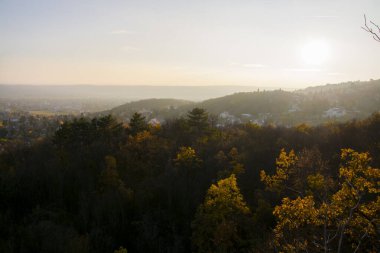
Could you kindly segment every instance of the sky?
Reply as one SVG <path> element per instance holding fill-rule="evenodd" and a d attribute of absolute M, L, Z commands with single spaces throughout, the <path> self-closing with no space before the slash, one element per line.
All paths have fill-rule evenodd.
<path fill-rule="evenodd" d="M 80 0 L 0 0 L 0 84 L 47 84 L 145 85 L 237 85 L 265 87 L 300 88 L 313 85 L 380 78 L 380 44 L 361 28 L 364 22 L 363 14 L 380 25 L 380 0 L 186 0 Z"/>

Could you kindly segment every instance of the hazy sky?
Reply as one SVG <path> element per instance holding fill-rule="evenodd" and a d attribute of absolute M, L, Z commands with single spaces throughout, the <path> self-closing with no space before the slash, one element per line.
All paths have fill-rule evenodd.
<path fill-rule="evenodd" d="M 0 84 L 87 84 L 166 85 L 247 85 L 291 88 L 353 80 L 380 79 L 380 43 L 375 41 L 361 29 L 364 13 L 380 25 L 380 0 L 182 0 L 63 0 L 0 0 Z"/>

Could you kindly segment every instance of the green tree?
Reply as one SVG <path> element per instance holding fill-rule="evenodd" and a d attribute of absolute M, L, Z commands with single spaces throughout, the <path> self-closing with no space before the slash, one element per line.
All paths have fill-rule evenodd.
<path fill-rule="evenodd" d="M 67 147 L 69 151 L 74 148 L 79 147 L 88 146 L 97 142 L 103 145 L 107 145 L 111 146 L 119 139 L 123 132 L 122 125 L 116 121 L 117 120 L 110 115 L 98 118 L 94 118 L 90 121 L 89 119 L 82 117 L 78 119 L 75 119 L 71 122 L 66 122 L 60 126 L 53 139 L 54 143 L 61 147 Z"/>
<path fill-rule="evenodd" d="M 189 111 L 187 115 L 188 119 L 188 121 L 187 119 L 189 125 L 197 134 L 201 134 L 202 133 L 209 127 L 208 118 L 208 114 L 204 109 L 200 108 L 194 108 L 193 110 Z"/>
<path fill-rule="evenodd" d="M 143 117 L 141 113 L 135 112 L 132 116 L 132 117 L 129 124 L 130 132 L 133 135 L 137 134 L 139 132 L 150 129 L 149 128 L 149 127 L 144 116 Z"/>
<path fill-rule="evenodd" d="M 5 138 L 7 134 L 7 129 L 4 127 L 3 126 L 1 121 L 0 123 L 0 138 Z"/>
<path fill-rule="evenodd" d="M 221 168 L 218 172 L 218 179 L 220 179 L 228 177 L 232 174 L 239 175 L 245 172 L 245 170 L 244 166 L 240 161 L 240 156 L 238 152 L 237 148 L 233 147 L 228 154 L 228 156 L 225 155 L 223 151 L 219 151 L 215 158 L 217 162 L 219 167 Z"/>
<path fill-rule="evenodd" d="M 197 252 L 214 252 L 218 253 L 231 252 L 250 252 L 252 245 L 250 241 L 251 235 L 251 213 L 243 198 L 237 184 L 236 177 L 233 173 L 230 177 L 220 180 L 215 184 L 211 185 L 207 192 L 204 202 L 199 207 L 192 225 L 193 230 L 192 239 L 193 244 Z"/>
<path fill-rule="evenodd" d="M 128 199 L 132 197 L 132 192 L 130 189 L 126 188 L 124 183 L 120 177 L 117 168 L 116 169 L 117 166 L 115 157 L 109 155 L 105 157 L 105 163 L 106 167 L 101 172 L 99 176 L 99 180 L 98 185 L 100 195 L 110 191 L 113 192 L 117 192 L 122 195 L 124 195 L 124 197 Z"/>

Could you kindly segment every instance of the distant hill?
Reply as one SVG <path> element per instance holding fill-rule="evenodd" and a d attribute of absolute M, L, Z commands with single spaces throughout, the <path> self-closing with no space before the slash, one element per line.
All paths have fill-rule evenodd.
<path fill-rule="evenodd" d="M 177 99 L 144 99 L 146 100 L 141 100 L 127 103 L 107 111 L 102 112 L 101 114 L 112 114 L 124 120 L 128 120 L 131 115 L 136 112 L 139 112 L 143 114 L 148 118 L 157 117 L 164 118 L 176 116 L 178 112 L 178 109 L 187 106 L 191 107 L 196 104 L 190 101 Z"/>
<path fill-rule="evenodd" d="M 200 107 L 205 108 L 210 112 L 217 114 L 222 112 L 227 111 L 232 114 L 237 115 L 244 113 L 252 114 L 265 113 L 281 113 L 292 105 L 293 101 L 296 99 L 297 95 L 293 93 L 280 90 L 273 91 L 252 92 L 244 93 L 238 93 L 231 95 L 219 98 L 207 100 L 196 105 Z"/>
<path fill-rule="evenodd" d="M 170 98 L 197 101 L 201 101 L 207 99 L 224 96 L 236 92 L 246 92 L 256 90 L 262 87 L 242 86 L 237 86 L 233 85 L 225 86 L 146 86 L 127 85 L 125 86 L 105 85 L 0 85 L 0 99 L 61 99 L 103 99 L 122 100 L 125 102 L 154 98 Z"/>
<path fill-rule="evenodd" d="M 329 84 L 318 86 L 313 86 L 305 88 L 306 89 L 297 90 L 294 92 L 309 94 L 319 94 L 324 93 L 322 94 L 327 94 L 331 92 L 335 93 L 337 92 L 350 93 L 354 92 L 374 89 L 377 90 L 380 88 L 380 78 L 379 80 L 361 81 L 356 81 L 346 82 L 335 84 Z"/>
<path fill-rule="evenodd" d="M 178 117 L 195 107 L 200 107 L 205 109 L 210 113 L 217 116 L 221 125 L 244 122 L 251 122 L 259 124 L 275 124 L 288 126 L 303 123 L 307 123 L 313 125 L 331 121 L 344 121 L 356 118 L 360 119 L 380 110 L 380 80 L 373 80 L 365 82 L 350 82 L 338 84 L 330 84 L 322 86 L 312 87 L 291 92 L 282 90 L 247 92 L 243 92 L 203 101 L 197 103 L 188 101 L 171 99 L 152 99 L 139 101 L 125 104 L 107 112 L 122 118 L 128 118 L 133 112 L 140 111 L 149 119 L 154 118 L 164 119 L 170 117 Z"/>
<path fill-rule="evenodd" d="M 359 112 L 364 113 L 369 113 L 380 110 L 380 80 L 371 80 L 369 81 L 363 81 L 349 82 L 337 84 L 329 84 L 322 86 L 311 87 L 295 92 L 297 93 L 305 95 L 308 100 L 321 100 L 330 106 L 340 107 L 345 109 Z"/>
<path fill-rule="evenodd" d="M 113 108 L 112 111 L 114 113 L 128 112 L 131 113 L 135 112 L 137 110 L 147 109 L 158 110 L 169 110 L 179 108 L 177 107 L 181 106 L 193 104 L 195 103 L 190 101 L 185 100 L 173 99 L 148 99 L 144 100 L 141 100 L 127 103 L 123 105 Z"/>

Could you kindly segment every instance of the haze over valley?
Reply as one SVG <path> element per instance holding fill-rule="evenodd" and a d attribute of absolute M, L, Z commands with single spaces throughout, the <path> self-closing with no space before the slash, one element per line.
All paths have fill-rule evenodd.
<path fill-rule="evenodd" d="M 194 0 L 190 1 L 178 0 L 90 0 L 0 0 L 0 252 L 13 253 L 275 253 L 376 253 L 380 247 L 380 0 Z"/>

